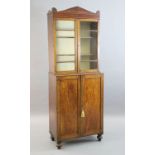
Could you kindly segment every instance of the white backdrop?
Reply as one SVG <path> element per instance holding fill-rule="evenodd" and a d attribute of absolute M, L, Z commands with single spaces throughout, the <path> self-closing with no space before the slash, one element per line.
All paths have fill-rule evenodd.
<path fill-rule="evenodd" d="M 124 112 L 125 93 L 124 84 L 124 30 L 124 0 L 94 0 L 96 1 L 88 0 L 31 0 L 31 112 L 37 113 L 48 112 L 48 51 L 47 28 L 47 18 L 46 14 L 50 8 L 55 7 L 59 10 L 66 9 L 75 6 L 79 6 L 89 10 L 95 12 L 99 10 L 101 14 L 100 27 L 100 71 L 105 73 L 105 78 L 105 114 L 123 114 Z"/>
<path fill-rule="evenodd" d="M 96 154 L 100 155 L 104 154 L 113 155 L 124 155 L 125 146 L 124 129 L 124 104 L 125 100 L 124 79 L 124 10 L 124 0 L 77 0 L 31 0 L 31 155 L 59 155 L 57 154 L 69 155 L 78 154 L 83 155 L 87 154 L 92 155 Z M 50 8 L 55 7 L 59 10 L 67 9 L 75 6 L 79 6 L 94 12 L 100 10 L 101 15 L 100 26 L 100 71 L 104 72 L 105 78 L 104 99 L 105 103 L 104 134 L 103 139 L 100 143 L 96 142 L 96 136 L 85 137 L 87 138 L 82 140 L 82 139 L 67 143 L 64 144 L 64 148 L 60 151 L 55 148 L 55 143 L 51 142 L 49 137 L 48 128 L 49 124 L 48 119 L 48 72 L 48 51 L 47 28 L 47 13 Z"/>

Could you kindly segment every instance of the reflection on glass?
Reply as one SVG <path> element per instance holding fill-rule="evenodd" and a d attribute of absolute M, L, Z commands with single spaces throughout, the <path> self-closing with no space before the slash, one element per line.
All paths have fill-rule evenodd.
<path fill-rule="evenodd" d="M 75 63 L 71 62 L 66 62 L 68 63 L 57 63 L 57 71 L 68 71 L 75 70 Z"/>
<path fill-rule="evenodd" d="M 75 52 L 75 47 L 74 38 L 57 38 L 56 43 L 57 54 L 74 54 Z"/>
<path fill-rule="evenodd" d="M 56 57 L 57 67 L 56 65 L 57 71 L 68 71 L 75 70 L 75 40 L 74 21 L 62 20 L 57 20 L 56 23 Z"/>
<path fill-rule="evenodd" d="M 74 31 L 57 31 L 56 34 L 57 37 L 74 37 L 75 33 L 74 35 Z"/>
<path fill-rule="evenodd" d="M 84 21 L 80 22 L 80 38 L 81 42 L 80 43 L 81 45 L 80 50 L 81 48 L 80 65 L 80 69 L 83 70 L 96 69 L 97 67 L 97 37 L 98 33 L 97 28 L 97 22 L 89 22 Z"/>
<path fill-rule="evenodd" d="M 75 61 L 75 56 L 57 56 L 57 62 L 63 62 L 66 61 L 64 62 L 71 61 Z"/>
<path fill-rule="evenodd" d="M 74 21 L 61 20 L 57 20 L 56 23 L 56 29 L 58 30 L 62 30 L 60 29 L 64 30 L 62 29 L 67 30 L 74 30 Z"/>
<path fill-rule="evenodd" d="M 95 69 L 97 68 L 97 62 L 93 62 L 89 61 L 88 62 L 84 61 L 81 61 L 80 66 L 82 70 Z"/>

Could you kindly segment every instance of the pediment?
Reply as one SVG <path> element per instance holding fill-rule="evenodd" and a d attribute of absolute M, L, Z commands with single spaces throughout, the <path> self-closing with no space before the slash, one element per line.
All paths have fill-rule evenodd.
<path fill-rule="evenodd" d="M 80 14 L 90 14 L 95 13 L 90 11 L 89 11 L 83 8 L 76 6 L 77 7 L 73 7 L 65 10 L 59 11 L 57 11 L 63 13 L 67 13 Z"/>
<path fill-rule="evenodd" d="M 56 8 L 52 8 L 50 12 L 49 10 L 49 14 L 52 13 L 53 13 L 57 16 L 55 17 L 65 17 L 69 16 L 77 18 L 82 17 L 86 17 L 99 18 L 99 11 L 93 12 L 87 10 L 81 7 L 77 6 L 64 10 L 60 10 L 59 12 Z"/>

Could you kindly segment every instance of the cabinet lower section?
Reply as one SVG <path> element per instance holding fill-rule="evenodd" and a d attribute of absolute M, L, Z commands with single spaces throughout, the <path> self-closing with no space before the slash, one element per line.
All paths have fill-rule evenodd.
<path fill-rule="evenodd" d="M 49 117 L 50 131 L 52 140 L 56 140 L 58 144 L 58 149 L 60 146 L 60 142 L 71 139 L 91 135 L 98 134 L 97 138 L 101 141 L 101 136 L 103 132 L 103 75 L 99 73 L 94 74 L 72 75 L 53 75 L 51 72 L 49 75 Z"/>

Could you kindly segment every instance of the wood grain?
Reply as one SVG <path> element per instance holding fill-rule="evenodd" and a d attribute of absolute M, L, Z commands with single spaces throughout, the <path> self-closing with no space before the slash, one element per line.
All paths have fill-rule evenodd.
<path fill-rule="evenodd" d="M 82 109 L 84 109 L 85 113 L 85 118 L 81 118 L 83 123 L 82 122 L 82 127 L 81 132 L 82 130 L 82 135 L 93 134 L 93 133 L 97 133 L 101 131 L 101 76 L 99 75 L 83 75 L 82 78 L 81 86 L 82 88 Z"/>
<path fill-rule="evenodd" d="M 77 137 L 78 133 L 78 85 L 79 79 L 78 81 L 78 76 L 66 76 L 68 77 L 59 78 L 58 82 L 57 83 L 59 86 L 58 91 L 57 89 L 59 100 L 59 104 L 58 102 L 59 109 L 58 113 L 59 117 L 59 132 L 61 139 L 76 137 Z"/>
<path fill-rule="evenodd" d="M 83 19 L 91 19 L 91 18 L 95 19 L 99 19 L 100 15 L 100 12 L 98 11 L 95 12 L 97 13 L 92 12 L 80 7 L 76 6 L 77 7 L 73 7 L 65 10 L 59 11 L 58 12 L 55 8 L 53 12 L 53 9 L 47 13 L 49 14 L 53 13 L 55 18 L 68 18 Z"/>
<path fill-rule="evenodd" d="M 57 138 L 57 107 L 56 94 L 57 90 L 56 92 L 56 76 L 54 74 L 50 73 L 49 74 L 49 131 L 52 137 L 53 136 L 56 140 Z"/>

